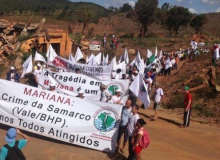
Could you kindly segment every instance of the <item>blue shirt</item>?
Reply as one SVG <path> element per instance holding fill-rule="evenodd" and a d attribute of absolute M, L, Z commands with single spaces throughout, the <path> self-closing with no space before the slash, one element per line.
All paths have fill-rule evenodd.
<path fill-rule="evenodd" d="M 122 127 L 126 126 L 128 122 L 130 117 L 131 117 L 132 111 L 131 113 L 132 109 L 133 108 L 128 109 L 124 106 L 123 105 L 121 120 L 121 125 Z"/>
<path fill-rule="evenodd" d="M 3 146 L 0 151 L 0 160 L 5 160 L 7 156 L 8 152 L 8 149 Z M 20 150 L 24 148 L 26 146 L 27 142 L 27 140 L 25 139 L 20 139 L 22 140 L 17 140 L 19 141 L 18 146 L 18 147 Z M 15 145 L 15 141 L 11 143 L 8 143 L 9 146 L 12 147 Z"/>

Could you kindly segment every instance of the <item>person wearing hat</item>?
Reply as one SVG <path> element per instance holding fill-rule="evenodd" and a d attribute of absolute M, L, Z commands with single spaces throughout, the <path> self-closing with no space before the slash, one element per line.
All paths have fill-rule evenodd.
<path fill-rule="evenodd" d="M 30 140 L 30 139 L 26 134 L 22 133 L 19 129 L 11 128 L 7 131 L 5 139 L 7 143 L 7 144 L 2 147 L 0 151 L 0 160 L 4 160 L 7 159 L 8 153 L 8 148 L 13 147 L 16 145 L 17 145 L 18 149 L 22 150 Z M 16 139 L 15 141 L 17 135 L 18 134 L 24 138 L 16 141 Z"/>
<path fill-rule="evenodd" d="M 147 72 L 145 79 L 145 83 L 146 83 L 148 89 L 148 93 L 150 93 L 153 81 L 151 77 L 149 76 L 151 76 L 151 72 Z"/>
<path fill-rule="evenodd" d="M 185 92 L 184 107 L 184 118 L 183 125 L 182 125 L 179 127 L 185 128 L 189 126 L 190 122 L 191 109 L 192 105 L 192 96 L 190 92 L 189 93 L 190 87 L 186 86 L 184 88 Z"/>
<path fill-rule="evenodd" d="M 11 65 L 10 70 L 7 74 L 6 76 L 6 80 L 14 82 L 19 82 L 20 78 L 20 76 L 13 65 L 12 67 Z"/>
<path fill-rule="evenodd" d="M 100 97 L 100 101 L 103 102 L 107 102 L 107 104 L 110 99 L 111 101 L 112 96 L 109 94 L 108 93 L 106 90 L 107 86 L 103 84 L 101 84 L 100 87 L 101 94 Z"/>
<path fill-rule="evenodd" d="M 56 84 L 52 82 L 50 82 L 49 87 L 49 91 L 54 92 L 56 92 L 55 88 L 56 86 Z"/>
<path fill-rule="evenodd" d="M 41 75 L 41 70 L 42 72 L 41 68 L 41 64 L 39 62 L 37 65 L 37 69 L 34 70 L 34 74 L 37 85 L 39 82 L 40 77 Z"/>
<path fill-rule="evenodd" d="M 83 99 L 84 99 L 84 90 L 81 89 L 78 91 L 78 95 L 76 97 Z"/>
<path fill-rule="evenodd" d="M 116 89 L 115 94 L 116 95 L 112 96 L 111 102 L 115 104 L 119 104 L 123 105 L 123 101 L 121 97 L 121 93 L 122 93 L 121 89 Z"/>

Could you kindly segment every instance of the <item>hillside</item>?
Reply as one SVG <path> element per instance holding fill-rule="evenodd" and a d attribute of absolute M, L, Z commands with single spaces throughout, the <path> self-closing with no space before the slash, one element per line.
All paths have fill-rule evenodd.
<path fill-rule="evenodd" d="M 0 0 L 1 7 L 0 8 L 0 15 L 9 16 L 23 16 L 27 15 L 31 16 L 32 14 L 44 16 L 56 19 L 63 19 L 72 22 L 83 20 L 82 16 L 86 13 L 84 12 L 89 13 L 93 16 L 91 16 L 91 21 L 93 22 L 97 22 L 99 18 L 104 17 L 108 15 L 108 10 L 101 6 L 93 3 L 81 2 L 73 2 L 66 0 L 9 0 L 11 1 L 5 0 Z"/>

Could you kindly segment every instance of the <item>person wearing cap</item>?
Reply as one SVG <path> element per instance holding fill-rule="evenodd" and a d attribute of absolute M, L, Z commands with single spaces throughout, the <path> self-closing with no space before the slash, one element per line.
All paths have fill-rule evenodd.
<path fill-rule="evenodd" d="M 179 127 L 185 128 L 189 126 L 190 122 L 191 109 L 192 105 L 191 107 L 192 103 L 192 96 L 190 92 L 189 93 L 190 87 L 186 86 L 184 88 L 185 92 L 184 107 L 184 116 L 183 125 L 182 125 Z"/>
<path fill-rule="evenodd" d="M 158 112 L 162 103 L 163 103 L 163 99 L 164 93 L 162 87 L 161 89 L 159 83 L 155 83 L 155 88 L 156 88 L 154 96 L 154 104 L 153 109 L 155 110 L 155 114 L 153 119 L 151 120 L 156 120 L 158 117 Z"/>
<path fill-rule="evenodd" d="M 6 80 L 14 82 L 19 82 L 20 78 L 20 76 L 18 72 L 16 70 L 14 66 L 11 66 L 10 70 L 7 74 L 6 76 Z"/>
<path fill-rule="evenodd" d="M 101 84 L 100 87 L 101 94 L 100 97 L 100 101 L 102 102 L 104 102 L 108 103 L 109 101 L 110 99 L 111 101 L 112 96 L 109 94 L 108 93 L 106 90 L 107 86 L 103 84 Z"/>
<path fill-rule="evenodd" d="M 18 141 L 18 147 L 21 151 L 23 149 L 30 140 L 30 139 L 26 134 L 22 133 L 19 129 L 11 128 L 7 131 L 6 135 L 5 140 L 6 141 L 8 146 L 13 147 L 16 143 L 16 139 L 15 141 L 17 134 L 18 134 L 24 138 L 19 140 Z M 8 150 L 5 145 L 1 148 L 0 153 L 0 160 L 4 160 L 6 159 L 8 154 Z"/>
<path fill-rule="evenodd" d="M 115 94 L 116 95 L 112 96 L 111 102 L 115 104 L 119 104 L 123 105 L 123 101 L 121 97 L 121 93 L 122 93 L 121 89 L 116 89 Z"/>
<path fill-rule="evenodd" d="M 39 62 L 37 65 L 37 69 L 34 70 L 34 74 L 37 85 L 39 82 L 40 77 L 41 75 L 41 70 L 42 72 L 41 68 L 41 64 Z"/>
<path fill-rule="evenodd" d="M 151 72 L 147 72 L 146 76 L 145 81 L 146 84 L 148 89 L 148 93 L 150 93 L 153 81 L 150 76 L 151 76 Z"/>
<path fill-rule="evenodd" d="M 56 92 L 55 88 L 56 86 L 56 84 L 52 82 L 50 82 L 49 87 L 49 91 L 54 92 Z"/>
<path fill-rule="evenodd" d="M 78 91 L 78 95 L 76 97 L 83 99 L 84 99 L 84 90 L 81 89 Z"/>

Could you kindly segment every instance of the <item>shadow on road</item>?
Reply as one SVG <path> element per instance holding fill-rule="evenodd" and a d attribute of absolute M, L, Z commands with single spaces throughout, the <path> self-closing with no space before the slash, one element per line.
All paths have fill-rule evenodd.
<path fill-rule="evenodd" d="M 177 126 L 183 125 L 173 120 L 162 117 L 159 117 L 157 118 L 168 122 L 169 123 L 173 124 Z"/>

